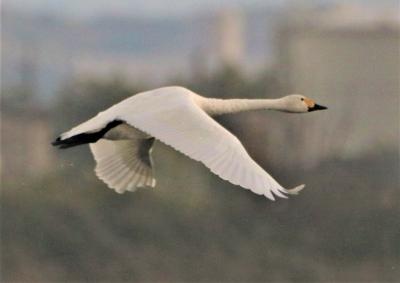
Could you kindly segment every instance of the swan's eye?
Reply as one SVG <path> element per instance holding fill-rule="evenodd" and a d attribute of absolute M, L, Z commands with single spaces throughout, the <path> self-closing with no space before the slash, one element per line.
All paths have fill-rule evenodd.
<path fill-rule="evenodd" d="M 301 98 L 301 101 L 304 101 L 304 98 Z"/>

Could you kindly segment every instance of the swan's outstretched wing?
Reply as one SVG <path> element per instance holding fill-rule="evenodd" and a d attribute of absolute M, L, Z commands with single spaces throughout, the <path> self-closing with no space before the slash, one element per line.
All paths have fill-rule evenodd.
<path fill-rule="evenodd" d="M 96 175 L 110 187 L 119 193 L 123 193 L 125 191 L 135 191 L 137 187 L 154 187 L 156 182 L 153 176 L 152 169 L 152 163 L 150 155 L 154 139 L 149 139 L 112 140 L 101 139 L 94 143 L 90 143 L 90 148 L 96 161 L 96 166 L 95 171 Z"/>
<path fill-rule="evenodd" d="M 287 197 L 284 193 L 295 194 L 303 187 L 298 187 L 292 190 L 286 190 L 281 186 L 250 157 L 239 140 L 232 134 L 203 111 L 195 102 L 192 97 L 186 94 L 153 96 L 149 98 L 137 99 L 135 103 L 128 101 L 117 109 L 117 118 L 145 132 L 195 160 L 200 161 L 214 173 L 223 179 L 240 186 L 260 195 L 264 195 L 274 201 L 274 194 L 280 197 Z"/>

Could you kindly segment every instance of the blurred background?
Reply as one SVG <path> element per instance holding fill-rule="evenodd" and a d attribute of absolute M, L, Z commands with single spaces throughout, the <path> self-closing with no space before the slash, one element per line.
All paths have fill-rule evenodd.
<path fill-rule="evenodd" d="M 399 166 L 400 20 L 398 1 L 306 1 L 262 0 L 188 1 L 134 0 L 130 1 L 4 0 L 2 4 L 1 117 L 1 282 L 52 282 L 195 281 L 288 282 L 394 282 L 400 280 L 400 193 Z M 93 169 L 95 164 L 86 145 L 65 151 L 53 149 L 49 143 L 59 134 L 120 100 L 138 92 L 162 86 L 177 84 L 187 87 L 202 95 L 212 97 L 272 98 L 291 93 L 302 93 L 329 107 L 328 111 L 299 115 L 263 111 L 222 116 L 217 120 L 240 138 L 252 157 L 285 187 L 306 183 L 306 189 L 298 197 L 272 202 L 219 179 L 204 167 L 160 143 L 156 143 L 154 153 L 157 187 L 118 195 L 96 178 Z"/>

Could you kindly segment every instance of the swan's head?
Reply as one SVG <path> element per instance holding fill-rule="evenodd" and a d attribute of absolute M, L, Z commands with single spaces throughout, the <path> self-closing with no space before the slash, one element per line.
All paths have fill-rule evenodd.
<path fill-rule="evenodd" d="M 311 99 L 299 94 L 292 94 L 294 95 L 289 95 L 282 98 L 283 104 L 283 111 L 295 113 L 303 113 L 327 109 L 327 107 L 320 105 L 316 103 Z"/>

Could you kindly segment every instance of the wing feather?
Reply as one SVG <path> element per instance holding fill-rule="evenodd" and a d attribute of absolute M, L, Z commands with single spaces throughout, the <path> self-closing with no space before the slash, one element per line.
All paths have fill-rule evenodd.
<path fill-rule="evenodd" d="M 148 186 L 153 187 L 155 186 L 155 181 L 153 177 L 151 163 L 149 163 L 149 150 L 153 142 L 153 141 L 143 139 L 131 140 L 117 140 L 119 141 L 101 139 L 95 143 L 91 143 L 90 147 L 97 164 L 95 169 L 96 175 L 110 187 L 119 193 L 122 193 L 127 190 L 130 191 L 134 191 L 138 187 Z"/>

